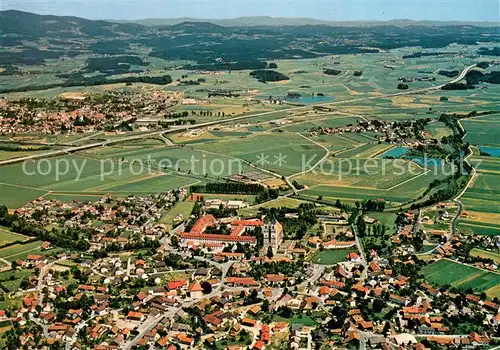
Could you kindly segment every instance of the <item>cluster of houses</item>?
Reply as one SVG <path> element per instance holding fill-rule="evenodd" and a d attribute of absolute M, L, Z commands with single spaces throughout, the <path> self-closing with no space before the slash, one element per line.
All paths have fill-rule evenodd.
<path fill-rule="evenodd" d="M 310 135 L 314 137 L 319 135 L 326 134 L 362 133 L 369 132 L 380 134 L 376 137 L 380 141 L 401 144 L 409 146 L 416 146 L 422 144 L 429 144 L 433 142 L 431 139 L 423 140 L 415 140 L 415 133 L 414 129 L 410 124 L 407 126 L 397 125 L 393 122 L 388 122 L 378 120 L 374 121 L 362 121 L 355 125 L 351 125 L 332 127 L 319 127 L 310 130 Z"/>
<path fill-rule="evenodd" d="M 167 93 L 162 91 L 144 92 L 131 92 L 110 90 L 102 94 L 89 94 L 74 96 L 61 96 L 56 104 L 42 99 L 0 100 L 0 133 L 6 134 L 27 133 L 35 133 L 47 135 L 86 133 L 104 129 L 104 125 L 135 119 L 154 117 L 155 121 L 169 116 L 168 108 L 177 102 L 181 97 L 180 93 Z M 49 105 L 51 108 L 42 108 Z"/>
<path fill-rule="evenodd" d="M 76 199 L 71 202 L 63 202 L 59 200 L 41 198 L 34 200 L 23 207 L 16 209 L 16 214 L 38 225 L 49 226 L 61 228 L 91 229 L 94 233 L 91 242 L 91 250 L 99 250 L 109 244 L 115 243 L 122 246 L 128 243 L 130 235 L 141 234 L 141 238 L 148 238 L 154 240 L 162 237 L 166 234 L 165 225 L 154 223 L 161 218 L 165 211 L 172 207 L 178 200 L 182 200 L 186 194 L 186 189 L 178 190 L 144 196 L 132 196 L 116 199 L 109 195 L 103 196 L 100 200 L 91 202 L 81 202 Z"/>
<path fill-rule="evenodd" d="M 34 348 L 62 345 L 72 349 L 92 348 L 102 350 L 126 348 L 179 349 L 222 347 L 233 349 L 268 349 L 284 343 L 291 349 L 313 348 L 318 344 L 345 348 L 362 346 L 389 349 L 408 348 L 422 350 L 440 346 L 470 348 L 495 344 L 493 336 L 500 323 L 500 303 L 479 295 L 453 292 L 416 279 L 412 272 L 420 262 L 413 254 L 400 254 L 394 249 L 394 257 L 380 256 L 375 249 L 369 250 L 367 260 L 358 250 L 349 227 L 339 235 L 307 236 L 307 241 L 285 240 L 282 222 L 264 217 L 251 219 L 221 218 L 205 213 L 192 223 L 184 222 L 171 232 L 160 230 L 155 222 L 163 210 L 188 194 L 181 192 L 167 192 L 162 194 L 117 200 L 107 197 L 93 203 L 62 203 L 41 199 L 30 204 L 17 212 L 29 220 L 39 219 L 43 224 L 78 225 L 86 226 L 90 221 L 123 220 L 129 225 L 141 227 L 138 235 L 156 237 L 160 247 L 147 251 L 110 253 L 95 259 L 90 254 L 61 252 L 50 258 L 42 253 L 52 248 L 49 242 L 44 242 L 41 253 L 34 253 L 16 261 L 16 269 L 33 271 L 24 290 L 16 292 L 22 300 L 22 307 L 0 310 L 0 318 L 19 324 L 21 346 Z M 345 248 L 348 252 L 342 261 L 329 265 L 308 262 L 305 258 L 314 251 Z M 419 212 L 407 211 L 397 233 L 399 239 L 412 238 Z M 455 335 L 458 326 L 452 320 L 467 320 L 471 317 L 482 322 L 482 332 Z M 347 227 L 348 215 L 340 211 L 318 217 L 321 223 Z M 451 236 L 434 254 L 453 253 L 460 241 Z M 228 205 L 230 201 L 202 200 L 205 212 Z M 256 245 L 257 237 L 263 240 L 263 248 L 249 255 L 235 247 Z M 106 244 L 111 235 L 96 233 L 92 239 L 92 245 Z M 40 328 L 28 327 L 34 323 Z"/>

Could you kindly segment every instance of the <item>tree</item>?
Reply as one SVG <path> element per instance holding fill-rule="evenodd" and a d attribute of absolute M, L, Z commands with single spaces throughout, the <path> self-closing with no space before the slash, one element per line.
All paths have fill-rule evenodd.
<path fill-rule="evenodd" d="M 384 302 L 383 301 L 379 299 L 376 299 L 373 301 L 372 308 L 375 313 L 379 313 L 383 310 L 384 306 Z"/>
<path fill-rule="evenodd" d="M 269 246 L 267 250 L 267 256 L 270 260 L 273 256 L 273 251 L 271 246 Z"/>
<path fill-rule="evenodd" d="M 205 294 L 210 294 L 212 291 L 212 286 L 209 282 L 205 281 L 201 283 L 202 292 Z"/>
<path fill-rule="evenodd" d="M 391 326 L 390 322 L 388 321 L 386 321 L 384 326 L 382 334 L 385 335 L 386 335 L 390 332 Z"/>
<path fill-rule="evenodd" d="M 177 237 L 177 235 L 176 237 L 175 235 L 171 237 L 171 245 L 175 247 L 177 247 L 179 243 L 179 241 Z"/>

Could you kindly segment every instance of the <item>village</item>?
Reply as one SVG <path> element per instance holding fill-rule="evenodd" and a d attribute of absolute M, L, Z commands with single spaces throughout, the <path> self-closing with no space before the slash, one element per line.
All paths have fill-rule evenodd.
<path fill-rule="evenodd" d="M 342 210 L 327 214 L 313 207 L 304 207 L 301 213 L 288 212 L 284 220 L 294 220 L 312 212 L 325 231 L 307 233 L 306 242 L 292 239 L 286 231 L 288 223 L 264 214 L 253 217 L 223 216 L 249 206 L 242 200 L 205 199 L 181 189 L 148 196 L 130 196 L 119 200 L 107 195 L 98 201 L 64 203 L 40 198 L 13 213 L 32 223 L 62 230 L 72 229 L 87 233 L 88 253 L 56 249 L 53 254 L 30 254 L 11 265 L 17 271 L 33 271 L 23 282 L 24 289 L 14 293 L 22 302 L 21 307 L 0 310 L 1 320 L 9 319 L 19 326 L 21 345 L 30 347 L 42 337 L 48 347 L 59 345 L 71 349 L 134 349 L 151 348 L 186 349 L 196 347 L 219 349 L 313 349 L 316 342 L 342 348 L 372 347 L 386 349 L 400 348 L 431 349 L 440 347 L 473 348 L 495 344 L 500 320 L 500 303 L 481 295 L 448 288 L 437 288 L 419 278 L 419 269 L 426 264 L 417 253 L 419 244 L 436 244 L 428 254 L 432 262 L 451 259 L 495 272 L 499 266 L 487 260 L 469 261 L 459 254 L 465 240 L 458 235 L 437 235 L 425 227 L 437 221 L 448 222 L 448 204 L 438 204 L 438 216 L 413 210 L 400 213 L 396 232 L 391 232 L 391 254 L 386 254 L 384 248 L 366 243 L 361 247 L 360 224 L 349 226 L 350 215 Z M 163 213 L 180 202 L 196 200 L 191 216 L 177 216 L 175 228 L 159 223 Z M 365 239 L 379 231 L 377 220 L 365 215 L 362 220 L 368 227 Z M 330 252 L 339 256 L 336 262 L 320 261 L 314 256 Z M 468 244 L 496 245 L 499 241 L 490 236 Z M 482 332 L 468 331 L 476 323 L 481 323 Z M 49 241 L 43 243 L 43 251 L 50 252 L 53 247 Z M 326 232 L 327 225 L 334 225 L 334 233 Z"/>
<path fill-rule="evenodd" d="M 0 99 L 0 133 L 12 136 L 18 134 L 61 135 L 84 134 L 99 131 L 128 131 L 125 124 L 120 123 L 134 122 L 138 120 L 149 120 L 148 124 L 142 121 L 142 127 L 158 128 L 158 122 L 172 116 L 168 108 L 178 104 L 182 97 L 182 93 L 164 93 L 160 91 L 146 92 L 134 92 L 107 90 L 101 94 L 89 94 L 67 93 L 63 94 L 57 99 L 49 101 L 41 99 L 28 98 L 12 101 Z"/>

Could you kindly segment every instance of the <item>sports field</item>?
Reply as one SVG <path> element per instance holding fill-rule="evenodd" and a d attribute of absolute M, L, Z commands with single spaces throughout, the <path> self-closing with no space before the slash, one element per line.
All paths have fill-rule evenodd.
<path fill-rule="evenodd" d="M 479 269 L 469 266 L 443 259 L 422 268 L 422 272 L 427 280 L 433 284 L 441 286 L 447 286 L 447 285 L 465 290 L 470 288 L 475 292 L 486 292 L 487 295 L 491 297 L 500 296 L 500 293 L 497 288 L 500 283 L 500 274 Z"/>
<path fill-rule="evenodd" d="M 346 261 L 346 257 L 349 253 L 353 251 L 352 249 L 333 249 L 335 250 L 330 250 L 318 251 L 313 257 L 311 261 L 312 263 L 324 265 L 331 265 L 335 264 L 339 262 Z"/>

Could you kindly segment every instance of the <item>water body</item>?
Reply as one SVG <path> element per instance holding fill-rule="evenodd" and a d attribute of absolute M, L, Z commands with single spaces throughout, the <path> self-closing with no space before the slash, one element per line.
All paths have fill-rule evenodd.
<path fill-rule="evenodd" d="M 335 100 L 335 97 L 331 96 L 320 96 L 316 95 L 312 96 L 313 95 L 308 95 L 306 96 L 297 97 L 279 96 L 272 96 L 272 100 L 279 100 L 286 101 L 290 103 L 304 104 L 321 103 L 326 103 L 331 102 Z M 270 96 L 259 96 L 258 98 L 262 100 L 268 100 Z"/>
<path fill-rule="evenodd" d="M 491 147 L 481 146 L 483 147 L 479 147 L 480 151 L 490 154 L 493 157 L 500 157 L 500 147 Z"/>
<path fill-rule="evenodd" d="M 302 103 L 306 104 L 315 103 L 325 103 L 333 101 L 335 98 L 331 96 L 320 96 L 314 95 L 316 96 L 302 96 L 298 98 L 286 98 L 287 101 L 291 103 Z"/>
<path fill-rule="evenodd" d="M 406 154 L 408 152 L 409 148 L 407 147 L 397 146 L 399 147 L 395 147 L 385 152 L 378 157 L 382 158 L 399 158 Z"/>

